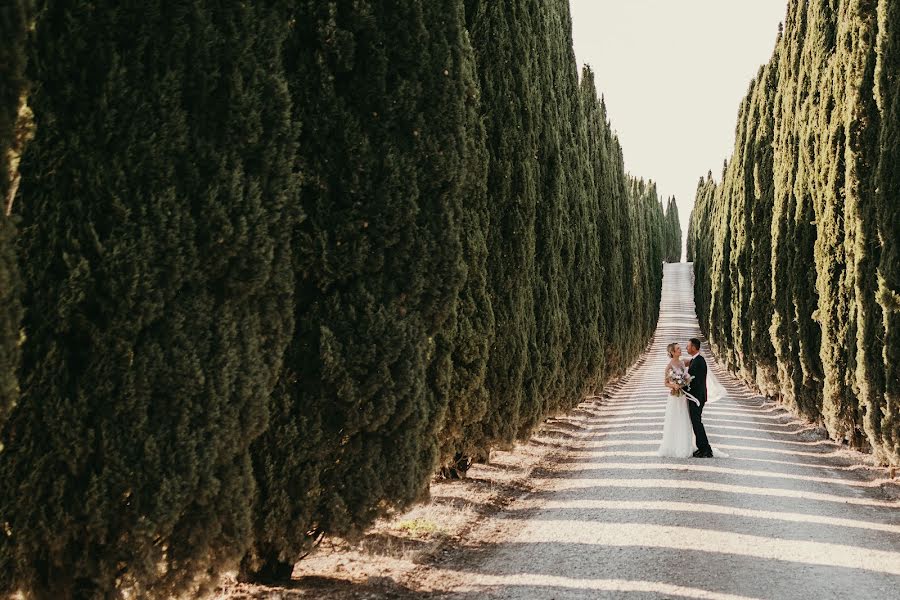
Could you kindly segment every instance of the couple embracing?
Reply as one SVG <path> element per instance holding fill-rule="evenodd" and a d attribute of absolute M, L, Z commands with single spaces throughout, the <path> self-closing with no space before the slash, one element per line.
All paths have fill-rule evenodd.
<path fill-rule="evenodd" d="M 702 411 L 710 396 L 708 392 L 708 383 L 713 385 L 715 398 L 721 397 L 723 391 L 708 370 L 706 360 L 700 353 L 700 341 L 696 338 L 691 338 L 687 345 L 688 356 L 683 357 L 678 343 L 669 343 L 667 350 L 670 360 L 665 369 L 664 383 L 669 390 L 666 408 L 662 442 L 657 452 L 657 456 L 684 458 L 692 456 L 698 458 L 727 457 L 723 452 L 714 450 L 709 443 L 702 420 Z"/>

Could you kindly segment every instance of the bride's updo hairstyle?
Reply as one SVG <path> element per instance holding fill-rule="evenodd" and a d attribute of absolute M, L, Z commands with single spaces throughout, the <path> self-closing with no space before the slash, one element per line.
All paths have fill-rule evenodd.
<path fill-rule="evenodd" d="M 667 353 L 670 358 L 674 358 L 673 357 L 674 348 L 678 345 L 677 341 L 672 343 L 668 344 L 667 349 Z"/>

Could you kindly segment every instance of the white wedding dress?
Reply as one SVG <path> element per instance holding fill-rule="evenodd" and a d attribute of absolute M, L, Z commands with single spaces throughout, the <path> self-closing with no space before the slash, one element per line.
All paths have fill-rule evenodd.
<path fill-rule="evenodd" d="M 695 444 L 694 435 L 687 403 L 691 401 L 684 396 L 672 396 L 667 394 L 666 407 L 663 429 L 663 439 L 656 454 L 660 457 L 689 458 L 697 448 Z M 726 392 L 709 370 L 707 374 L 708 404 L 724 397 Z M 728 458 L 728 455 L 721 451 L 713 448 L 713 455 L 717 458 Z M 677 370 L 682 373 L 686 372 L 688 368 L 672 366 L 673 370 Z"/>
<path fill-rule="evenodd" d="M 665 417 L 663 429 L 663 438 L 656 456 L 665 457 L 686 458 L 691 457 L 696 448 L 694 441 L 694 435 L 687 404 L 690 400 L 683 396 L 667 395 Z M 672 367 L 681 372 L 687 372 L 685 368 Z"/>

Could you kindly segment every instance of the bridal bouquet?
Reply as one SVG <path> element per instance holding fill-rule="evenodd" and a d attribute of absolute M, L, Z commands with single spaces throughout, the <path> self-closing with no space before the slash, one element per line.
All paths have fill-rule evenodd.
<path fill-rule="evenodd" d="M 678 385 L 680 389 L 676 390 L 673 390 L 673 395 L 680 396 L 684 396 L 685 392 L 683 388 L 690 384 L 693 377 L 686 372 L 677 371 L 673 369 L 669 369 L 669 381 Z"/>

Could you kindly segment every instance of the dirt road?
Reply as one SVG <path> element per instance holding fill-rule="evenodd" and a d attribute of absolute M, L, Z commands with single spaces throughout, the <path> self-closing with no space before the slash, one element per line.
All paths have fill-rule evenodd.
<path fill-rule="evenodd" d="M 655 456 L 664 417 L 665 392 L 660 383 L 669 340 L 683 342 L 699 333 L 692 300 L 690 265 L 679 264 L 666 267 L 661 320 L 653 345 L 640 364 L 609 398 L 583 405 L 578 411 L 589 416 L 577 427 L 558 431 L 569 439 L 572 448 L 534 479 L 535 490 L 470 531 L 468 543 L 435 563 L 421 566 L 405 584 L 442 598 L 694 598 L 727 599 L 768 598 L 900 598 L 900 514 L 891 483 L 880 480 L 884 472 L 859 464 L 859 457 L 822 438 L 822 434 L 723 375 L 706 347 L 705 354 L 730 393 L 728 398 L 706 406 L 703 416 L 712 445 L 731 455 L 724 459 L 660 459 Z"/>

